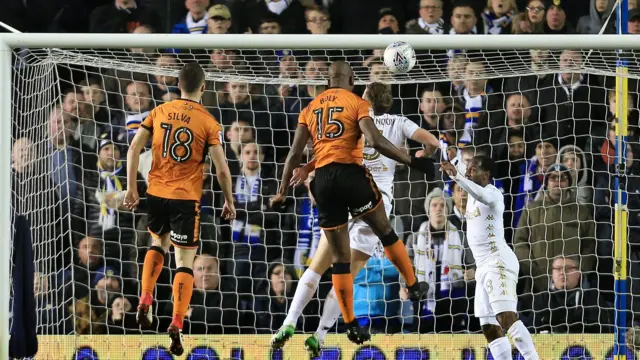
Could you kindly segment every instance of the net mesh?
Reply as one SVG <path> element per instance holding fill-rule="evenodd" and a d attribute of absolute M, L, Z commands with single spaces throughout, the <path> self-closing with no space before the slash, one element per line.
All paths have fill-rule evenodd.
<path fill-rule="evenodd" d="M 403 115 L 438 137 L 451 156 L 466 158 L 481 151 L 493 157 L 498 166 L 495 185 L 504 192 L 506 238 L 521 260 L 519 288 L 520 316 L 532 332 L 574 333 L 573 337 L 552 339 L 547 345 L 536 339 L 543 357 L 562 354 L 568 341 L 584 342 L 592 354 L 606 354 L 613 341 L 610 337 L 590 336 L 584 333 L 610 333 L 614 322 L 612 273 L 613 129 L 616 122 L 612 105 L 616 64 L 621 57 L 628 61 L 630 134 L 638 134 L 637 95 L 640 70 L 633 54 L 598 51 L 569 52 L 538 50 L 490 51 L 417 51 L 418 65 L 409 74 L 389 75 L 380 61 L 380 50 L 193 50 L 121 49 L 99 50 L 15 49 L 13 79 L 13 209 L 30 220 L 36 269 L 37 331 L 39 335 L 77 335 L 72 338 L 45 337 L 44 359 L 92 345 L 96 352 L 116 357 L 155 350 L 158 339 L 135 337 L 143 333 L 135 323 L 141 265 L 150 243 L 144 199 L 136 213 L 122 209 L 119 202 L 126 186 L 125 153 L 132 136 L 151 108 L 179 96 L 176 77 L 183 63 L 198 61 L 205 67 L 208 82 L 202 104 L 224 125 L 225 149 L 237 194 L 243 181 L 243 161 L 252 141 L 261 144 L 259 187 L 235 200 L 244 220 L 229 223 L 219 219 L 223 198 L 210 166 L 205 167 L 199 258 L 195 266 L 195 290 L 185 333 L 197 335 L 187 340 L 193 349 L 209 334 L 245 334 L 221 338 L 207 344 L 224 357 L 253 343 L 246 351 L 266 354 L 269 336 L 281 326 L 300 276 L 316 250 L 320 235 L 313 203 L 304 186 L 295 191 L 293 201 L 279 213 L 265 206 L 274 193 L 301 109 L 326 88 L 328 64 L 345 57 L 355 69 L 356 93 L 362 94 L 365 84 L 376 80 L 391 84 L 394 100 L 391 113 Z M 429 238 L 431 257 L 426 268 L 433 290 L 428 301 L 417 304 L 401 299 L 399 274 L 379 252 L 356 279 L 356 315 L 376 333 L 480 333 L 479 323 L 472 317 L 474 301 L 473 260 L 466 247 L 458 256 L 443 239 L 458 234 L 464 248 L 466 194 L 444 177 L 426 184 L 422 175 L 399 165 L 394 180 L 392 224 L 412 253 L 432 226 L 426 194 L 440 186 L 451 201 L 447 222 L 457 228 Z M 146 333 L 163 333 L 171 319 L 171 284 L 176 264 L 169 252 L 156 289 L 153 328 Z M 567 204 L 549 199 L 544 172 L 557 161 L 571 169 Z M 330 276 L 325 273 L 314 298 L 302 315 L 296 329 L 310 333 L 317 329 L 322 305 L 330 289 Z M 629 241 L 636 238 L 636 217 L 640 206 L 637 162 L 629 160 L 625 185 L 630 193 Z M 374 346 L 388 356 L 423 346 L 407 334 L 401 338 L 374 338 Z M 464 347 L 448 336 L 441 354 L 447 358 L 481 350 L 482 338 L 472 337 Z M 640 263 L 632 250 L 630 295 L 640 294 Z M 149 152 L 142 152 L 138 187 L 143 195 L 150 164 Z M 352 354 L 342 334 L 328 337 L 325 343 Z M 295 337 L 285 354 L 303 354 L 302 339 Z M 114 344 L 102 335 L 133 335 Z M 634 139 L 629 146 L 630 157 L 640 152 Z M 422 147 L 410 140 L 405 147 L 413 153 Z M 341 320 L 330 332 L 343 331 Z M 433 156 L 439 160 L 444 155 L 441 149 Z"/>

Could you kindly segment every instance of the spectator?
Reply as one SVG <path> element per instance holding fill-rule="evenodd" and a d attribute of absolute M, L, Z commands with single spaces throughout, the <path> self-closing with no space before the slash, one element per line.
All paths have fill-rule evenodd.
<path fill-rule="evenodd" d="M 531 60 L 530 67 L 534 73 L 528 75 L 513 77 L 506 80 L 505 88 L 505 92 L 510 93 L 519 92 L 526 96 L 532 106 L 540 104 L 539 97 L 540 90 L 551 87 L 553 83 L 553 74 L 549 72 L 550 68 L 550 64 L 552 57 L 549 50 L 529 50 Z"/>
<path fill-rule="evenodd" d="M 520 166 L 518 177 L 511 180 L 518 183 L 517 192 L 511 194 L 515 199 L 513 206 L 513 227 L 516 227 L 518 223 L 521 212 L 526 207 L 533 201 L 539 197 L 538 194 L 543 184 L 548 169 L 554 164 L 557 159 L 557 150 L 553 140 L 543 139 L 537 143 L 534 156 L 527 160 Z M 515 189 L 515 183 L 512 188 Z"/>
<path fill-rule="evenodd" d="M 236 50 L 228 49 L 215 49 L 211 51 L 210 57 L 212 70 L 223 72 L 234 72 L 234 71 L 239 63 L 239 58 L 238 54 Z"/>
<path fill-rule="evenodd" d="M 232 123 L 225 135 L 227 140 L 225 143 L 225 152 L 232 177 L 240 175 L 241 157 L 241 150 L 243 145 L 257 141 L 255 140 L 255 130 L 247 121 L 240 119 Z"/>
<path fill-rule="evenodd" d="M 96 124 L 89 108 L 89 103 L 86 102 L 84 94 L 74 89 L 69 89 L 64 96 L 62 106 L 62 110 L 76 117 L 79 121 L 74 138 L 79 141 L 88 148 L 96 149 L 96 137 L 104 131 L 102 126 Z"/>
<path fill-rule="evenodd" d="M 107 334 L 107 316 L 108 312 L 109 298 L 121 291 L 121 281 L 117 278 L 118 274 L 115 269 L 108 266 L 98 268 L 92 282 L 92 289 L 89 294 L 76 300 L 69 310 L 75 319 L 75 332 L 80 335 L 99 334 Z"/>
<path fill-rule="evenodd" d="M 209 0 L 185 0 L 185 6 L 188 11 L 185 17 L 178 23 L 173 25 L 172 33 L 187 34 L 200 34 L 207 33 L 208 20 L 210 15 L 207 12 L 210 2 Z"/>
<path fill-rule="evenodd" d="M 228 34 L 232 25 L 231 13 L 226 6 L 221 4 L 217 4 L 208 9 L 207 29 L 207 33 L 212 34 Z"/>
<path fill-rule="evenodd" d="M 154 29 L 162 29 L 163 27 L 159 15 L 152 9 L 137 4 L 135 0 L 115 0 L 112 4 L 108 4 L 98 7 L 91 13 L 89 25 L 89 31 L 93 33 L 132 33 L 139 25 L 147 25 Z"/>
<path fill-rule="evenodd" d="M 439 136 L 438 131 L 440 115 L 443 114 L 446 106 L 443 96 L 440 90 L 435 87 L 424 89 L 421 96 L 420 111 L 422 115 L 421 127 L 426 129 L 436 136 Z"/>
<path fill-rule="evenodd" d="M 475 11 L 470 3 L 462 2 L 455 2 L 451 18 L 451 25 L 452 27 L 449 33 L 452 34 L 476 34 L 477 32 L 476 23 L 477 25 L 477 19 Z"/>
<path fill-rule="evenodd" d="M 453 209 L 448 216 L 448 222 L 452 224 L 455 228 L 461 230 L 466 239 L 466 222 L 465 218 L 467 201 L 468 201 L 468 195 L 464 189 L 455 182 L 453 182 L 451 189 L 451 197 L 453 201 Z"/>
<path fill-rule="evenodd" d="M 581 17 L 578 22 L 576 30 L 581 34 L 598 34 L 602 33 L 607 34 L 611 34 L 615 33 L 615 18 L 609 19 L 614 9 L 615 1 L 609 0 L 590 0 L 590 15 Z M 606 28 L 604 28 L 604 24 L 608 21 Z"/>
<path fill-rule="evenodd" d="M 154 74 L 155 83 L 152 88 L 153 98 L 157 103 L 168 102 L 179 98 L 180 93 L 177 84 L 178 80 L 177 77 L 156 73 L 158 74 Z M 174 70 L 178 68 L 178 62 L 177 57 L 173 54 L 162 54 L 156 59 L 155 64 L 157 68 L 161 69 Z"/>
<path fill-rule="evenodd" d="M 143 60 L 144 61 L 151 61 L 156 55 L 158 50 L 155 48 L 130 48 L 129 50 L 132 54 L 132 56 L 135 56 L 137 61 Z M 153 29 L 148 25 L 139 25 L 134 29 L 133 34 L 149 34 L 153 33 Z"/>
<path fill-rule="evenodd" d="M 244 320 L 243 313 L 238 307 L 238 298 L 234 291 L 228 289 L 228 285 L 220 271 L 220 264 L 218 258 L 205 253 L 196 257 L 194 261 L 194 289 L 187 317 L 186 332 L 193 334 L 239 334 L 241 330 L 240 326 L 247 325 Z M 170 302 L 166 309 L 167 314 L 173 311 Z"/>
<path fill-rule="evenodd" d="M 445 24 L 443 17 L 443 0 L 420 0 L 419 18 L 411 20 L 406 23 L 405 30 L 406 34 L 434 34 L 439 35 L 449 33 L 449 24 Z"/>
<path fill-rule="evenodd" d="M 504 126 L 504 114 L 501 110 L 503 107 L 503 99 L 499 93 L 494 93 L 492 87 L 487 84 L 487 76 L 485 72 L 485 65 L 479 61 L 470 61 L 466 67 L 465 78 L 461 101 L 465 109 L 466 120 L 463 135 L 459 142 L 466 144 L 473 144 L 477 146 L 492 144 L 498 144 L 500 132 L 491 129 L 499 129 Z"/>
<path fill-rule="evenodd" d="M 378 23 L 378 31 L 380 32 L 384 29 L 389 29 L 391 33 L 395 34 L 399 33 L 399 25 L 398 21 L 391 8 L 382 8 L 380 11 L 380 17 Z"/>
<path fill-rule="evenodd" d="M 126 114 L 125 124 L 127 129 L 128 139 L 132 139 L 135 133 L 154 106 L 151 94 L 151 89 L 148 83 L 139 81 L 132 81 L 125 86 L 125 93 L 124 102 Z M 127 145 L 130 141 L 126 141 Z"/>
<path fill-rule="evenodd" d="M 512 31 L 512 22 L 517 10 L 516 0 L 487 0 L 487 4 L 482 16 L 484 28 L 484 34 L 489 34 L 493 35 L 502 34 L 510 34 Z"/>
<path fill-rule="evenodd" d="M 247 14 L 253 18 L 252 25 L 253 32 L 259 32 L 256 30 L 260 29 L 260 33 L 263 33 L 262 28 L 265 18 L 272 18 L 273 22 L 277 22 L 282 28 L 282 33 L 287 34 L 304 34 L 306 29 L 305 16 L 305 9 L 299 0 L 259 0 L 248 6 Z"/>
<path fill-rule="evenodd" d="M 506 159 L 510 157 L 511 150 L 508 135 L 515 133 L 519 134 L 521 138 L 520 142 L 523 146 L 522 153 L 518 156 L 522 157 L 525 153 L 524 144 L 534 144 L 541 136 L 541 131 L 540 124 L 535 119 L 533 115 L 533 109 L 527 96 L 524 96 L 517 92 L 506 96 L 505 104 L 506 112 L 506 127 L 492 130 L 497 133 L 495 138 L 499 144 L 505 144 L 504 149 L 500 149 L 497 155 L 501 159 Z"/>
<path fill-rule="evenodd" d="M 108 334 L 112 335 L 121 334 L 140 334 L 140 330 L 135 318 L 136 314 L 131 310 L 136 308 L 132 305 L 132 301 L 127 297 L 115 294 L 109 299 L 110 305 L 107 317 L 107 322 Z"/>
<path fill-rule="evenodd" d="M 447 74 L 451 82 L 451 87 L 449 93 L 444 95 L 449 95 L 455 97 L 461 97 L 464 87 L 464 83 L 466 67 L 469 61 L 465 54 L 457 53 L 452 56 L 450 56 L 447 65 Z"/>
<path fill-rule="evenodd" d="M 557 163 L 565 165 L 571 172 L 573 183 L 569 185 L 574 188 L 576 192 L 576 199 L 579 204 L 591 207 L 593 204 L 593 188 L 589 181 L 591 178 L 587 163 L 587 158 L 584 152 L 579 148 L 573 145 L 568 145 L 559 149 Z"/>
<path fill-rule="evenodd" d="M 561 255 L 552 260 L 552 273 L 548 291 L 542 292 L 534 296 L 533 305 L 533 313 L 529 316 L 522 316 L 525 324 L 529 327 L 530 331 L 539 333 L 549 332 L 555 334 L 570 333 L 574 334 L 595 333 L 607 333 L 612 331 L 611 326 L 613 324 L 610 309 L 612 305 L 606 302 L 600 295 L 598 289 L 592 288 L 590 282 L 581 274 L 580 256 L 571 256 L 565 257 Z"/>
<path fill-rule="evenodd" d="M 264 156 L 260 146 L 255 143 L 248 143 L 241 147 L 241 176 L 234 179 L 235 206 L 237 211 L 236 219 L 232 221 L 233 256 L 236 269 L 230 269 L 230 273 L 238 277 L 238 293 L 243 294 L 251 294 L 253 288 L 252 281 L 264 276 L 266 272 L 265 263 L 278 257 L 282 244 L 279 239 L 283 230 L 279 215 L 269 211 L 267 207 L 269 197 L 276 194 L 278 186 L 276 180 L 265 177 L 261 170 Z"/>
<path fill-rule="evenodd" d="M 85 221 L 88 229 L 101 232 L 102 236 L 110 240 L 106 245 L 105 252 L 108 257 L 120 258 L 126 261 L 132 260 L 129 255 L 134 252 L 136 215 L 123 205 L 124 194 L 127 182 L 126 164 L 120 160 L 121 156 L 120 148 L 110 139 L 110 134 L 101 134 L 98 150 L 97 172 L 85 172 L 83 186 L 80 191 L 83 201 L 75 209 L 75 213 Z M 144 199 L 146 192 L 146 185 L 141 175 L 138 173 L 138 192 Z M 136 211 L 143 211 L 146 205 L 142 200 Z"/>
<path fill-rule="evenodd" d="M 631 9 L 628 14 L 628 33 L 631 34 L 640 34 L 640 9 L 637 8 Z M 631 5 L 631 0 L 629 3 L 630 7 Z"/>
<path fill-rule="evenodd" d="M 541 0 L 528 0 L 527 2 L 526 11 L 522 12 L 515 17 L 513 22 L 512 31 L 515 34 L 540 34 L 544 33 L 545 15 L 546 16 L 544 2 Z"/>
<path fill-rule="evenodd" d="M 547 34 L 571 34 L 575 32 L 571 24 L 567 20 L 567 15 L 566 11 L 567 7 L 566 0 L 550 0 L 548 7 L 547 5 L 545 28 L 544 32 Z"/>
<path fill-rule="evenodd" d="M 562 164 L 555 164 L 549 168 L 545 175 L 544 195 L 524 208 L 516 229 L 514 239 L 514 248 L 521 264 L 520 271 L 533 286 L 526 289 L 527 294 L 533 290 L 534 294 L 547 290 L 551 273 L 551 265 L 548 259 L 559 255 L 580 257 L 581 272 L 587 276 L 595 269 L 595 224 L 588 208 L 576 202 L 575 194 L 569 186 L 573 183 L 570 170 Z"/>
<path fill-rule="evenodd" d="M 465 288 L 465 274 L 466 266 L 474 263 L 470 251 L 465 251 L 465 239 L 462 232 L 447 220 L 453 204 L 450 199 L 444 197 L 444 193 L 440 188 L 436 188 L 427 195 L 425 202 L 425 209 L 429 220 L 421 224 L 414 245 L 414 261 L 418 281 L 425 281 L 430 285 L 426 300 L 418 306 L 414 306 L 421 320 L 416 330 L 421 333 L 434 332 L 452 332 L 466 330 L 468 303 Z M 405 294 L 401 297 L 406 300 L 406 289 L 402 289 Z"/>
<path fill-rule="evenodd" d="M 281 34 L 281 24 L 277 18 L 271 16 L 267 16 L 260 20 L 258 29 L 260 34 Z"/>
<path fill-rule="evenodd" d="M 328 34 L 331 27 L 331 21 L 329 13 L 323 8 L 317 6 L 315 7 L 305 9 L 306 26 L 307 30 L 312 34 Z"/>
<path fill-rule="evenodd" d="M 554 76 L 553 86 L 540 90 L 539 104 L 541 108 L 542 129 L 545 134 L 557 134 L 561 145 L 575 145 L 585 150 L 592 133 L 604 132 L 606 125 L 606 94 L 597 81 L 595 76 L 581 73 L 584 60 L 582 53 L 578 51 L 564 50 L 560 57 L 560 72 Z"/>
<path fill-rule="evenodd" d="M 294 295 L 298 280 L 297 276 L 294 269 L 281 263 L 272 263 L 268 270 L 267 279 L 257 291 L 255 298 L 254 310 L 257 318 L 256 329 L 258 333 L 266 333 L 270 334 L 278 329 L 283 322 L 290 307 L 290 300 Z"/>
<path fill-rule="evenodd" d="M 116 131 L 124 129 L 125 122 L 124 117 L 120 112 L 112 111 L 113 105 L 109 103 L 102 80 L 98 78 L 89 78 L 80 82 L 80 86 L 85 98 L 90 104 L 90 110 L 93 114 L 93 118 L 97 125 L 101 126 L 103 132 L 112 131 L 114 126 Z"/>
<path fill-rule="evenodd" d="M 354 278 L 354 313 L 360 326 L 369 328 L 372 333 L 392 334 L 400 331 L 400 323 L 398 315 L 400 308 L 400 300 L 398 294 L 400 290 L 399 273 L 391 261 L 385 257 L 381 244 L 379 244 L 363 268 Z"/>
<path fill-rule="evenodd" d="M 327 79 L 329 65 L 325 58 L 319 57 L 313 57 L 305 64 L 304 79 L 309 80 L 314 80 L 318 81 Z M 301 88 L 301 96 L 308 99 L 301 99 L 301 107 L 305 107 L 315 97 L 327 89 L 327 85 L 307 85 Z"/>

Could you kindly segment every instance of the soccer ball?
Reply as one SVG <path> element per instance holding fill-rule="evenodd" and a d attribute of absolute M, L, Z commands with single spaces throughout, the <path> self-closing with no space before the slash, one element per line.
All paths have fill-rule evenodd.
<path fill-rule="evenodd" d="M 416 57 L 414 49 L 408 43 L 402 42 L 396 42 L 389 45 L 384 52 L 384 63 L 391 73 L 405 73 L 411 70 L 416 65 Z"/>

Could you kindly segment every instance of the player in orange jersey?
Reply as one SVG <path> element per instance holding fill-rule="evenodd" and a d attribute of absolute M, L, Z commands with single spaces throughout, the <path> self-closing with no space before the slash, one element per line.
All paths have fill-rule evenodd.
<path fill-rule="evenodd" d="M 315 161 L 315 177 L 310 186 L 318 208 L 319 225 L 323 230 L 333 254 L 333 271 L 332 280 L 343 318 L 347 326 L 347 336 L 353 342 L 359 344 L 370 339 L 370 334 L 359 326 L 353 311 L 353 280 L 350 267 L 350 245 L 347 224 L 350 212 L 353 218 L 360 218 L 367 223 L 382 242 L 387 258 L 397 267 L 407 283 L 409 292 L 420 298 L 424 297 L 427 289 L 417 280 L 405 247 L 391 226 L 382 203 L 382 197 L 368 170 L 362 166 L 364 135 L 371 146 L 387 157 L 415 168 L 432 176 L 435 171 L 433 162 L 427 158 L 415 158 L 402 151 L 381 135 L 373 120 L 374 114 L 369 103 L 353 93 L 354 79 L 352 68 L 345 62 L 334 62 L 329 69 L 329 89 L 320 94 L 301 112 L 292 147 L 286 161 L 279 192 L 271 201 L 272 207 L 284 202 L 293 172 L 300 164 L 302 153 L 308 139 L 312 139 Z M 271 346 L 278 346 L 284 339 Z"/>
<path fill-rule="evenodd" d="M 128 188 L 124 201 L 124 205 L 132 209 L 140 202 L 136 188 L 137 174 L 140 152 L 151 136 L 152 166 L 148 179 L 147 201 L 149 209 L 148 228 L 154 242 L 145 255 L 142 273 L 142 291 L 137 313 L 137 322 L 144 328 L 148 328 L 152 322 L 153 293 L 157 279 L 163 267 L 165 255 L 172 243 L 175 248 L 176 273 L 173 283 L 173 318 L 168 330 L 171 341 L 169 351 L 179 357 L 183 352 L 182 333 L 183 320 L 189 306 L 193 288 L 193 264 L 198 245 L 200 204 L 203 184 L 203 167 L 207 151 L 211 158 L 225 198 L 221 216 L 226 219 L 235 218 L 231 179 L 230 173 L 222 146 L 222 128 L 213 116 L 199 103 L 205 87 L 205 73 L 197 63 L 189 63 L 180 70 L 178 87 L 181 91 L 181 98 L 161 105 L 152 110 L 136 133 L 127 155 L 127 166 Z"/>

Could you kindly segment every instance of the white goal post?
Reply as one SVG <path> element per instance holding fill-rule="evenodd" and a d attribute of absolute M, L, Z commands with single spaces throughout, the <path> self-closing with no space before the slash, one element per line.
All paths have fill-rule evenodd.
<path fill-rule="evenodd" d="M 0 360 L 8 359 L 10 310 L 11 244 L 12 231 L 11 220 L 11 200 L 12 92 L 13 53 L 19 49 L 98 49 L 147 47 L 161 49 L 170 48 L 195 49 L 383 49 L 392 42 L 399 41 L 407 42 L 417 50 L 442 50 L 455 49 L 505 51 L 539 49 L 558 50 L 573 49 L 586 51 L 590 49 L 608 51 L 640 49 L 640 36 L 626 35 L 478 35 L 433 36 L 413 35 L 263 35 L 255 34 L 221 35 L 133 34 L 27 34 L 0 34 L 0 205 L 0 295 L 0 312 Z M 584 65 L 595 73 L 613 74 L 596 62 Z M 500 68 L 495 71 L 504 71 L 501 76 L 516 76 L 525 70 L 517 68 Z M 426 82 L 436 79 L 444 79 L 446 75 L 429 78 L 429 69 L 425 69 L 419 81 Z M 401 81 L 413 81 L 417 79 L 406 78 Z M 638 64 L 634 64 L 634 70 L 638 72 Z M 615 59 L 611 59 L 611 64 L 615 64 Z"/>

